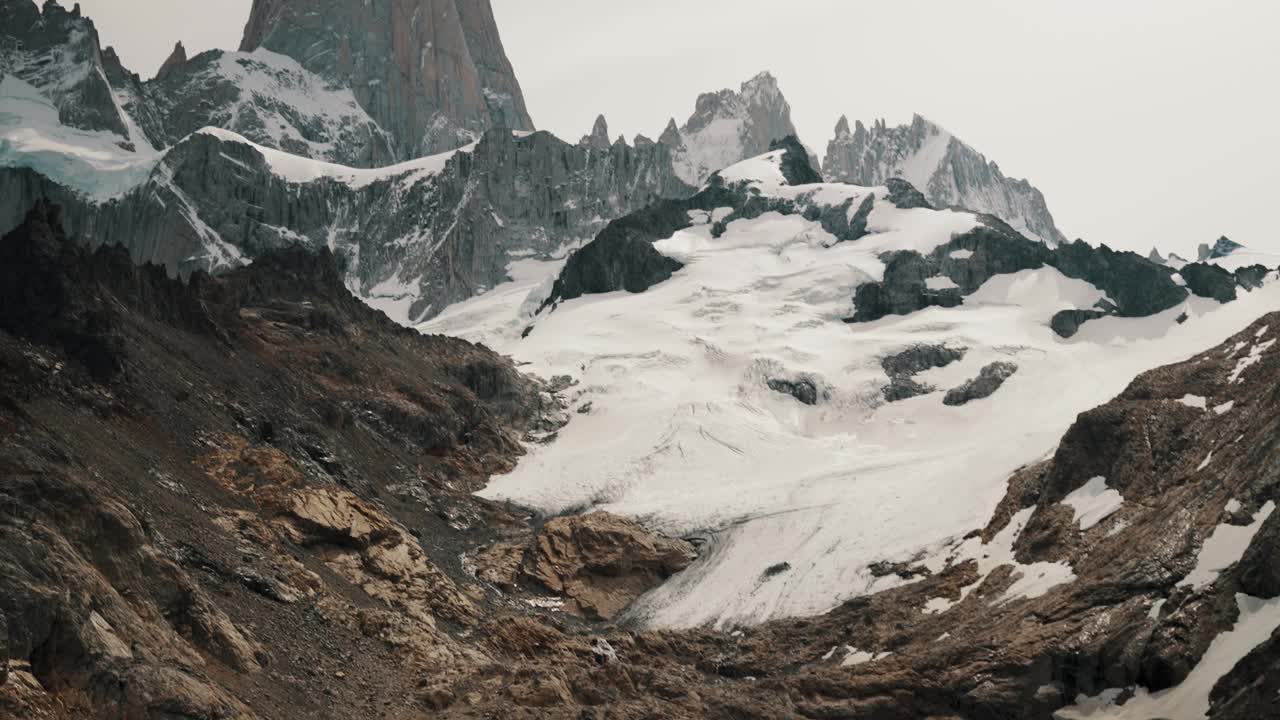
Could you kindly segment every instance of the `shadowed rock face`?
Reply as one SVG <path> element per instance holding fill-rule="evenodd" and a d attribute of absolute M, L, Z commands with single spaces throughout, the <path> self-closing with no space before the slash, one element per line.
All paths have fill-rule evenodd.
<path fill-rule="evenodd" d="M 1198 296 L 1211 298 L 1223 303 L 1234 301 L 1237 297 L 1236 287 L 1238 278 L 1232 273 L 1218 266 L 1204 263 L 1191 263 L 1183 266 L 1178 272 L 1186 282 L 1187 289 Z"/>
<path fill-rule="evenodd" d="M 345 0 L 255 0 L 240 49 L 248 52 L 260 47 L 292 57 L 312 72 L 350 86 L 363 107 L 394 137 L 402 155 L 413 157 L 448 150 L 470 142 L 490 127 L 533 130 L 515 74 L 503 49 L 489 0 L 376 0 L 356 3 Z"/>

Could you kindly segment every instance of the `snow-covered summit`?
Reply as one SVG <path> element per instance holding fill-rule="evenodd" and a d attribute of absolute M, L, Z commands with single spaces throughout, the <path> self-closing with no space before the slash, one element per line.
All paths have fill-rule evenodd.
<path fill-rule="evenodd" d="M 1025 180 L 1006 177 L 995 164 L 936 124 L 916 114 L 910 124 L 893 127 L 878 119 L 869 129 L 859 120 L 851 130 L 846 116 L 838 121 L 823 164 L 828 179 L 859 184 L 879 184 L 891 177 L 901 177 L 923 192 L 932 204 L 943 207 L 956 206 L 996 215 L 1027 235 L 1051 244 L 1065 242 L 1066 238 L 1056 227 L 1041 192 Z"/>

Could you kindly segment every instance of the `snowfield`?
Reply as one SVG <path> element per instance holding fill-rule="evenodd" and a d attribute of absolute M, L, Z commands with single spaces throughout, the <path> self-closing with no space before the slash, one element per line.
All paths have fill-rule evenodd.
<path fill-rule="evenodd" d="M 762 192 L 788 196 L 810 193 L 830 200 L 873 193 L 878 197 L 868 226 L 875 234 L 841 244 L 814 222 L 774 213 L 730 223 L 722 238 L 711 238 L 709 219 L 654 246 L 687 265 L 669 280 L 638 294 L 588 295 L 534 317 L 562 263 L 520 262 L 512 281 L 446 311 L 419 329 L 463 336 L 506 353 L 544 377 L 565 374 L 577 379 L 575 407 L 591 404 L 549 444 L 536 446 L 511 474 L 496 477 L 481 494 L 554 514 L 597 508 L 633 517 L 667 534 L 705 539 L 697 563 L 639 600 L 630 615 L 654 627 L 734 626 L 778 617 L 823 613 L 847 599 L 905 582 L 895 576 L 875 578 L 867 567 L 878 561 L 906 561 L 941 568 L 949 558 L 1000 553 L 997 547 L 969 548 L 960 538 L 988 521 L 1012 470 L 1050 454 L 1077 413 L 1109 400 L 1145 369 L 1182 359 L 1221 341 L 1280 302 L 1280 284 L 1273 281 L 1227 305 L 1195 297 L 1158 315 L 1136 319 L 1109 317 L 1087 322 L 1071 340 L 1060 339 L 1047 324 L 1057 309 L 1092 306 L 1103 291 L 1048 268 L 994 277 L 956 309 L 935 308 L 863 324 L 847 324 L 855 286 L 883 275 L 879 252 L 907 247 L 927 252 L 975 224 L 968 213 L 897 208 L 883 199 L 885 189 L 828 184 L 785 188 L 759 158 L 725 172 L 726 177 L 757 180 Z M 964 360 L 916 376 L 940 391 L 892 404 L 884 403 L 882 358 L 920 342 L 968 347 Z M 1015 362 L 1020 368 L 992 397 L 954 408 L 942 405 L 942 392 L 963 382 L 994 360 Z M 1069 566 L 1022 569 L 1015 594 L 1033 596 L 1075 578 Z M 1120 501 L 1100 482 L 1073 499 L 1083 526 L 1102 520 Z M 812 381 L 822 399 L 813 407 L 768 388 L 767 379 Z M 767 576 L 764 569 L 785 561 L 791 570 Z"/>

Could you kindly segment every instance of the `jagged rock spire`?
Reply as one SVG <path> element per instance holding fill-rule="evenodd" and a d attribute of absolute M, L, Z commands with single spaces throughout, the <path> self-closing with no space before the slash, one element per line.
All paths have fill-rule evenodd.
<path fill-rule="evenodd" d="M 606 119 L 602 113 L 595 120 L 592 131 L 589 135 L 583 137 L 581 143 L 594 149 L 605 150 L 609 149 L 611 144 L 608 126 Z"/>
<path fill-rule="evenodd" d="M 671 117 L 666 127 L 660 136 L 658 142 L 671 147 L 679 147 L 683 146 L 683 140 L 676 123 L 675 119 Z"/>
<path fill-rule="evenodd" d="M 834 133 L 837 138 L 845 137 L 851 134 L 849 122 L 846 115 L 841 115 L 835 127 Z"/>
<path fill-rule="evenodd" d="M 178 41 L 169 57 L 165 61 L 160 68 L 156 76 L 158 78 L 162 78 L 179 69 L 187 63 L 188 57 L 182 42 Z"/>

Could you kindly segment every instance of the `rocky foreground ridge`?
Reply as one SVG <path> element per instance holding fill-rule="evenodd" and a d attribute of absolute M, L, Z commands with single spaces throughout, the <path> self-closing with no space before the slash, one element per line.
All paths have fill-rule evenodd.
<path fill-rule="evenodd" d="M 42 205 L 0 243 L 0 467 L 0 619 L 0 714 L 26 718 L 477 717 L 497 712 L 522 717 L 1049 718 L 1082 696 L 1144 702 L 1144 690 L 1211 688 L 1202 700 L 1211 718 L 1258 718 L 1271 714 L 1280 681 L 1276 567 L 1280 357 L 1273 351 L 1280 314 L 1264 316 L 1219 347 L 1140 376 L 1114 401 L 1080 416 L 1053 457 L 1017 472 L 989 524 L 959 542 L 940 572 L 907 564 L 879 567 L 912 582 L 844 605 L 822 616 L 719 631 L 650 632 L 616 627 L 606 619 L 695 558 L 697 547 L 603 514 L 536 519 L 469 494 L 521 454 L 520 441 L 548 441 L 567 419 L 558 397 L 573 380 L 537 381 L 479 345 L 402 330 L 348 294 L 330 257 L 284 250 L 214 279 L 199 272 L 183 284 L 154 266 L 137 268 L 120 248 L 80 249 L 60 232 L 57 211 Z M 1216 638 L 1238 626 L 1254 634 L 1225 660 Z"/>

